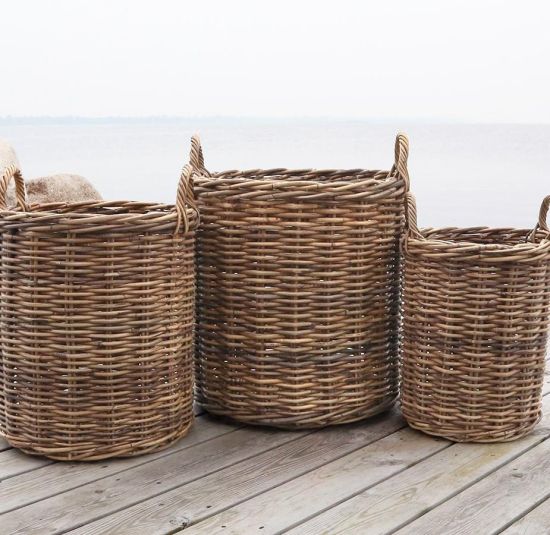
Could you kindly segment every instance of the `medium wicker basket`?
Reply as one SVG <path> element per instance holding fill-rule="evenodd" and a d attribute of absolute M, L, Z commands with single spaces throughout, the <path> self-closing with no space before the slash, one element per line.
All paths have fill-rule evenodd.
<path fill-rule="evenodd" d="M 408 231 L 404 241 L 404 282 L 401 404 L 404 416 L 411 426 L 424 432 L 461 442 L 493 442 L 514 440 L 528 433 L 537 423 L 541 415 L 541 398 L 550 313 L 550 233 L 546 220 L 550 196 L 542 204 L 538 225 L 534 231 L 510 229 L 471 228 L 417 229 L 414 198 L 407 194 Z"/>
<path fill-rule="evenodd" d="M 61 460 L 93 460 L 116 456 L 133 456 L 162 448 L 184 435 L 192 422 L 193 338 L 195 286 L 194 263 L 194 230 L 199 219 L 189 184 L 191 168 L 187 165 L 182 173 L 176 206 L 135 202 L 91 202 L 75 204 L 26 205 L 24 180 L 16 167 L 7 168 L 0 181 L 1 294 L 0 341 L 0 433 L 10 444 L 27 452 Z M 5 202 L 7 185 L 15 178 L 18 210 L 7 210 Z"/>
<path fill-rule="evenodd" d="M 206 171 L 198 138 L 192 140 L 191 162 L 196 170 L 195 191 L 201 214 L 201 228 L 197 235 L 198 280 L 197 285 L 197 342 L 196 369 L 198 400 L 207 411 L 245 422 L 286 428 L 323 426 L 355 421 L 390 408 L 397 396 L 397 342 L 399 283 L 399 243 L 404 224 L 404 196 L 409 186 L 407 170 L 408 142 L 404 135 L 397 135 L 395 164 L 390 171 L 285 169 L 229 171 L 211 174 Z"/>

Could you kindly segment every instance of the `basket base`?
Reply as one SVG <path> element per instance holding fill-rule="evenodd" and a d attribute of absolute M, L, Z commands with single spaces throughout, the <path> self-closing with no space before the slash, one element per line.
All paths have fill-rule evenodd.
<path fill-rule="evenodd" d="M 542 411 L 537 418 L 522 426 L 512 426 L 506 430 L 498 431 L 470 430 L 436 430 L 433 425 L 405 418 L 410 427 L 429 435 L 434 436 L 455 442 L 466 443 L 488 443 L 509 442 L 514 441 L 523 437 L 530 433 L 540 421 L 542 416 Z"/>
<path fill-rule="evenodd" d="M 168 435 L 154 439 L 145 440 L 141 442 L 121 443 L 115 446 L 111 444 L 98 446 L 91 443 L 46 447 L 36 445 L 27 439 L 0 433 L 0 437 L 14 447 L 29 455 L 46 457 L 53 460 L 62 461 L 93 461 L 111 458 L 124 458 L 137 456 L 159 451 L 168 448 L 187 434 L 193 422 L 193 418 L 179 429 Z"/>
<path fill-rule="evenodd" d="M 253 413 L 246 411 L 233 410 L 199 398 L 197 401 L 205 411 L 213 415 L 226 418 L 232 421 L 252 425 L 272 427 L 289 430 L 300 429 L 314 429 L 336 425 L 340 425 L 359 421 L 389 410 L 397 400 L 397 395 L 383 399 L 379 404 L 359 407 L 343 407 L 331 411 L 315 412 L 304 412 L 300 414 L 270 414 L 266 411 L 262 413 Z"/>

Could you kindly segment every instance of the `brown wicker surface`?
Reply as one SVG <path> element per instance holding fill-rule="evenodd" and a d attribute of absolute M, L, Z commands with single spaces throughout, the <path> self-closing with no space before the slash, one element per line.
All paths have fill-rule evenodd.
<path fill-rule="evenodd" d="M 205 170 L 198 138 L 194 138 L 191 162 L 200 174 L 194 178 L 202 225 L 197 235 L 198 284 L 197 333 L 197 385 L 199 401 L 208 411 L 250 423 L 286 427 L 314 427 L 353 421 L 381 412 L 392 405 L 397 395 L 397 340 L 399 239 L 404 223 L 404 195 L 409 185 L 407 172 L 408 140 L 403 134 L 396 139 L 396 159 L 392 171 L 287 169 L 231 171 L 210 174 Z"/>
<path fill-rule="evenodd" d="M 547 345 L 550 308 L 550 235 L 546 221 L 550 196 L 543 201 L 536 231 L 509 229 L 471 228 L 417 229 L 414 199 L 408 194 L 409 233 L 405 240 L 401 403 L 404 416 L 412 427 L 456 441 L 490 442 L 514 440 L 528 433 L 538 422 L 541 412 L 541 394 Z"/>
<path fill-rule="evenodd" d="M 7 168 L 0 181 L 1 282 L 0 433 L 9 443 L 27 452 L 62 460 L 90 460 L 116 456 L 132 456 L 165 447 L 186 433 L 192 421 L 194 290 L 194 232 L 198 219 L 189 188 L 190 167 L 186 166 L 182 174 L 176 206 L 133 202 L 96 202 L 26 206 L 23 178 L 15 167 Z M 6 187 L 13 177 L 16 182 L 19 211 L 7 211 L 5 204 Z"/>

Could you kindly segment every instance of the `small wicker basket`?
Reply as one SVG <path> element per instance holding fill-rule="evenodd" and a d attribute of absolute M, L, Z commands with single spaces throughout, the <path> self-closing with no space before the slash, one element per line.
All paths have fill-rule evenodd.
<path fill-rule="evenodd" d="M 165 447 L 186 433 L 192 421 L 193 337 L 195 283 L 194 266 L 194 230 L 199 220 L 190 187 L 191 167 L 185 167 L 180 181 L 176 206 L 133 202 L 91 202 L 72 204 L 27 205 L 23 178 L 15 167 L 7 168 L 0 181 L 1 295 L 0 342 L 0 433 L 10 444 L 27 452 L 61 460 L 93 460 L 116 456 L 133 456 Z M 19 210 L 7 210 L 5 202 L 8 183 L 14 178 Z"/>
<path fill-rule="evenodd" d="M 407 170 L 408 142 L 404 135 L 397 136 L 395 164 L 390 171 L 286 169 L 231 171 L 210 174 L 206 171 L 199 140 L 193 138 L 191 162 L 197 172 L 194 181 L 202 222 L 197 238 L 197 377 L 198 399 L 207 411 L 249 423 L 287 428 L 324 426 L 354 421 L 383 411 L 394 403 L 397 393 L 397 341 L 399 282 L 399 242 L 404 224 L 404 196 L 409 186 Z"/>
<path fill-rule="evenodd" d="M 407 194 L 408 231 L 404 241 L 404 281 L 401 403 L 404 416 L 411 426 L 424 432 L 461 442 L 493 442 L 514 440 L 528 433 L 541 417 L 541 398 L 550 314 L 550 232 L 546 221 L 550 196 L 543 201 L 537 226 L 534 230 L 471 228 L 417 229 L 415 199 Z"/>

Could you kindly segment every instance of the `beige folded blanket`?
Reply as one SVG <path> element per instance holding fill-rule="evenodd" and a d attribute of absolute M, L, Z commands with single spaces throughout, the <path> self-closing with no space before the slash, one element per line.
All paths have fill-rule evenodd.
<path fill-rule="evenodd" d="M 43 204 L 56 202 L 65 203 L 72 203 L 86 201 L 101 200 L 102 197 L 87 179 L 81 176 L 72 174 L 58 174 L 34 179 L 26 181 L 27 197 L 29 204 Z M 15 207 L 16 202 L 15 197 L 15 189 L 12 183 L 7 191 L 7 207 Z"/>
<path fill-rule="evenodd" d="M 49 176 L 26 180 L 27 198 L 29 204 L 42 204 L 55 202 L 70 203 L 87 201 L 102 200 L 102 196 L 98 192 L 87 179 L 79 175 L 73 174 L 57 174 Z M 0 140 L 0 170 L 8 166 L 13 164 L 20 169 L 19 163 L 14 150 L 7 142 Z M 14 185 L 12 181 L 7 192 L 7 206 L 12 209 L 16 205 Z"/>
<path fill-rule="evenodd" d="M 0 169 L 4 169 L 10 165 L 14 165 L 18 168 L 20 168 L 19 162 L 14 150 L 6 141 L 0 139 Z"/>

